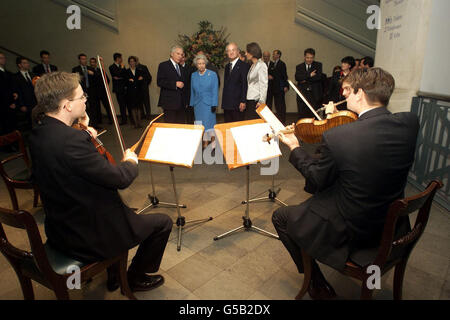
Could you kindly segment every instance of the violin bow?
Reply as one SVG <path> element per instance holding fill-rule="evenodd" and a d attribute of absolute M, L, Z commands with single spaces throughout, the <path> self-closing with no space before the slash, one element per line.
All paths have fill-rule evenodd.
<path fill-rule="evenodd" d="M 120 128 L 117 118 L 110 91 L 105 71 L 103 64 L 103 58 L 98 55 L 97 54 L 97 59 L 98 63 L 101 73 L 103 81 L 109 104 L 110 109 L 117 138 L 122 152 L 124 155 L 125 151 L 125 145 L 123 137 Z"/>
<path fill-rule="evenodd" d="M 152 120 L 150 122 L 144 131 L 137 143 L 133 145 L 130 149 L 134 152 L 141 146 L 152 124 L 157 120 L 165 114 L 163 113 L 162 113 L 156 117 Z"/>
<path fill-rule="evenodd" d="M 322 120 L 321 118 L 310 104 L 307 100 L 301 93 L 297 88 L 292 82 L 293 81 L 288 80 L 288 82 L 290 85 L 294 90 L 300 97 L 309 108 L 312 112 L 317 118 L 318 120 Z"/>

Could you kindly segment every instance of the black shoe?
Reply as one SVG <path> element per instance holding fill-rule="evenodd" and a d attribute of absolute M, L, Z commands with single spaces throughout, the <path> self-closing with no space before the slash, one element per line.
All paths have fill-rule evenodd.
<path fill-rule="evenodd" d="M 330 300 L 336 297 L 336 293 L 332 286 L 323 278 L 324 279 L 317 280 L 311 279 L 310 285 L 308 289 L 308 292 L 312 300 Z"/>
<path fill-rule="evenodd" d="M 161 275 L 151 275 L 143 274 L 145 275 L 141 275 L 136 278 L 129 276 L 128 275 L 128 280 L 130 289 L 134 292 L 139 291 L 148 291 L 156 288 L 160 286 L 164 283 L 164 277 Z"/>
<path fill-rule="evenodd" d="M 107 290 L 110 292 L 112 292 L 116 290 L 120 287 L 119 282 L 118 275 L 113 272 L 109 273 L 108 272 L 107 286 Z"/>

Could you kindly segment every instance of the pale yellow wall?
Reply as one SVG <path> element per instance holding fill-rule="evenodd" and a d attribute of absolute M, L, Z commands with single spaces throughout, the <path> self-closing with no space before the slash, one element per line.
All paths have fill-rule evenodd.
<path fill-rule="evenodd" d="M 197 23 L 201 20 L 210 20 L 216 27 L 225 26 L 231 35 L 229 39 L 244 48 L 248 42 L 257 41 L 264 50 L 280 49 L 283 53 L 282 60 L 286 61 L 289 79 L 294 79 L 295 66 L 303 61 L 303 49 L 313 46 L 316 50 L 316 60 L 323 62 L 324 71 L 329 75 L 334 65 L 339 64 L 342 57 L 350 54 L 360 58 L 360 54 L 295 23 L 295 0 L 126 0 L 119 0 L 117 10 L 119 26 L 119 34 L 101 24 L 86 17 L 82 17 L 81 30 L 70 31 L 66 27 L 67 14 L 64 7 L 48 0 L 2 0 L 2 9 L 0 13 L 0 33 L 1 45 L 38 60 L 39 51 L 45 48 L 52 53 L 52 62 L 64 70 L 70 70 L 77 62 L 77 54 L 84 51 L 89 57 L 98 54 L 104 55 L 107 66 L 112 62 L 112 54 L 116 51 L 122 52 L 125 58 L 131 55 L 137 55 L 143 63 L 147 64 L 154 79 L 151 86 L 151 100 L 153 113 L 155 111 L 160 89 L 156 85 L 156 75 L 158 64 L 168 58 L 168 50 L 175 42 L 179 33 L 191 34 L 197 30 Z M 296 112 L 295 94 L 291 89 L 287 96 L 287 112 Z M 14 69 L 13 62 L 9 61 L 9 69 Z"/>

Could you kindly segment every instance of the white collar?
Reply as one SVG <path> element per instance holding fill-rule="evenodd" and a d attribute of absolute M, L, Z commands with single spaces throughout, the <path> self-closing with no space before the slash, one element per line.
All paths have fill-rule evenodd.
<path fill-rule="evenodd" d="M 0 70 L 3 72 L 5 72 L 5 69 L 4 68 L 0 66 Z"/>
<path fill-rule="evenodd" d="M 170 60 L 172 63 L 175 69 L 176 69 L 176 66 L 177 64 L 171 57 Z"/>
<path fill-rule="evenodd" d="M 239 58 L 238 56 L 237 59 L 236 57 L 233 61 L 229 62 L 231 63 L 231 67 L 234 68 L 234 67 L 237 62 Z"/>
<path fill-rule="evenodd" d="M 377 107 L 372 107 L 374 108 L 370 108 L 363 111 L 357 116 L 360 117 L 361 117 L 361 116 L 369 111 L 373 110 L 374 109 L 379 108 Z"/>

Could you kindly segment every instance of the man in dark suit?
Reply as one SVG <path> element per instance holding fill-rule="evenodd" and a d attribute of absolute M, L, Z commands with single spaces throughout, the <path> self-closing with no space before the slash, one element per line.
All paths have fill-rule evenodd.
<path fill-rule="evenodd" d="M 122 54 L 118 53 L 114 53 L 113 57 L 114 63 L 109 66 L 109 70 L 112 77 L 113 85 L 113 91 L 116 95 L 117 100 L 119 105 L 121 117 L 121 121 L 120 125 L 123 125 L 127 123 L 127 112 L 126 93 L 125 89 L 126 81 L 126 69 L 123 63 Z"/>
<path fill-rule="evenodd" d="M 141 64 L 138 58 L 137 65 L 137 69 L 142 71 L 143 77 L 144 77 L 144 81 L 142 84 L 142 100 L 145 111 L 141 110 L 141 118 L 145 118 L 150 121 L 151 115 L 151 107 L 150 102 L 149 87 L 152 81 L 152 77 L 147 66 L 143 64 Z"/>
<path fill-rule="evenodd" d="M 33 73 L 38 76 L 40 76 L 46 73 L 48 73 L 53 72 L 58 70 L 56 66 L 50 64 L 50 54 L 47 50 L 43 50 L 40 52 L 41 64 L 37 65 L 33 68 Z"/>
<path fill-rule="evenodd" d="M 114 165 L 98 152 L 90 140 L 97 135 L 93 128 L 88 128 L 89 132 L 72 128 L 72 124 L 77 120 L 88 126 L 90 121 L 86 114 L 86 97 L 80 84 L 78 75 L 61 72 L 55 72 L 43 76 L 36 84 L 36 91 L 39 107 L 34 113 L 36 125 L 30 137 L 30 152 L 32 160 L 32 178 L 39 187 L 45 212 L 45 228 L 48 244 L 55 249 L 84 262 L 102 261 L 122 254 L 139 244 L 139 248 L 128 269 L 129 287 L 134 291 L 144 291 L 158 287 L 165 281 L 161 275 L 146 275 L 158 271 L 172 226 L 171 218 L 164 214 L 138 215 L 123 202 L 117 190 L 128 187 L 138 175 L 138 161 L 135 153 L 127 149 L 121 162 Z M 110 271 L 107 286 L 111 292 L 118 288 L 117 277 Z"/>
<path fill-rule="evenodd" d="M 306 201 L 297 206 L 290 206 L 278 209 L 273 214 L 272 221 L 282 241 L 296 264 L 299 272 L 304 273 L 300 247 L 315 259 L 338 270 L 343 270 L 350 254 L 354 249 L 371 248 L 379 245 L 388 207 L 392 201 L 403 196 L 409 170 L 414 160 L 415 147 L 419 126 L 418 118 L 415 114 L 408 112 L 392 114 L 386 109 L 395 86 L 395 81 L 389 73 L 379 68 L 365 70 L 355 70 L 345 78 L 342 85 L 349 109 L 357 113 L 360 117 L 357 121 L 328 130 L 323 135 L 323 141 L 319 158 L 314 158 L 307 154 L 293 134 L 280 135 L 280 140 L 291 148 L 290 161 L 313 187 L 314 195 Z M 325 279 L 316 263 L 314 263 L 312 281 L 309 290 L 310 297 L 322 299 L 335 297 L 335 292 Z M 403 236 L 410 229 L 408 217 L 399 222 L 398 235 Z"/>
<path fill-rule="evenodd" d="M 102 115 L 101 110 L 100 103 L 102 103 L 106 111 L 110 125 L 113 123 L 111 111 L 109 104 L 105 87 L 103 82 L 103 78 L 100 70 L 97 65 L 97 59 L 93 57 L 90 60 L 90 68 L 94 69 L 93 90 L 92 90 L 94 95 L 92 100 L 95 105 L 95 109 L 100 110 L 99 118 L 98 120 L 98 124 L 102 124 Z M 110 78 L 106 74 L 106 78 L 108 85 L 110 82 Z"/>
<path fill-rule="evenodd" d="M 36 98 L 34 92 L 34 88 L 32 83 L 32 79 L 36 76 L 29 71 L 30 67 L 29 61 L 23 57 L 17 57 L 16 61 L 19 71 L 13 77 L 13 91 L 17 94 L 16 109 L 17 128 L 21 131 L 26 131 L 31 129 L 31 114 L 32 110 L 36 105 Z"/>
<path fill-rule="evenodd" d="M 314 109 L 317 110 L 321 105 L 323 93 L 322 84 L 322 63 L 314 61 L 315 55 L 315 49 L 309 48 L 304 51 L 304 62 L 296 66 L 295 78 L 297 82 L 297 86 L 299 90 Z M 301 98 L 297 96 L 298 118 L 310 118 L 314 116 L 308 107 Z"/>
<path fill-rule="evenodd" d="M 279 120 L 285 125 L 286 119 L 286 112 L 285 93 L 289 90 L 288 78 L 286 68 L 286 64 L 280 60 L 282 54 L 280 50 L 274 50 L 272 56 L 274 60 L 270 62 L 268 70 L 269 88 L 266 103 L 269 108 L 272 108 L 272 97 L 275 101 L 276 114 Z"/>
<path fill-rule="evenodd" d="M 13 90 L 13 77 L 12 73 L 6 70 L 6 58 L 4 54 L 0 52 L 0 134 L 10 133 L 16 129 L 16 119 L 15 115 L 17 107 L 15 103 L 15 96 Z"/>
<path fill-rule="evenodd" d="M 81 81 L 81 85 L 84 91 L 88 96 L 87 101 L 88 107 L 87 105 L 88 114 L 90 115 L 92 126 L 97 129 L 101 129 L 98 125 L 100 121 L 101 115 L 100 105 L 96 103 L 95 98 L 95 78 L 94 76 L 95 70 L 91 67 L 87 65 L 87 56 L 82 53 L 78 55 L 79 65 L 72 68 L 72 73 L 79 73 Z"/>
<path fill-rule="evenodd" d="M 248 87 L 247 76 L 250 66 L 246 63 L 239 59 L 239 51 L 238 46 L 234 43 L 229 43 L 226 49 L 227 56 L 230 62 L 226 65 L 224 73 L 224 84 L 222 96 L 222 106 L 224 113 L 225 122 L 232 122 L 244 120 L 246 104 L 247 90 Z"/>
<path fill-rule="evenodd" d="M 158 105 L 164 109 L 164 117 L 166 123 L 185 123 L 185 109 L 188 104 L 186 97 L 185 85 L 186 81 L 186 70 L 179 65 L 182 59 L 183 53 L 183 49 L 179 46 L 172 47 L 169 60 L 160 63 L 158 67 L 157 78 L 157 84 L 160 88 L 160 95 Z"/>

